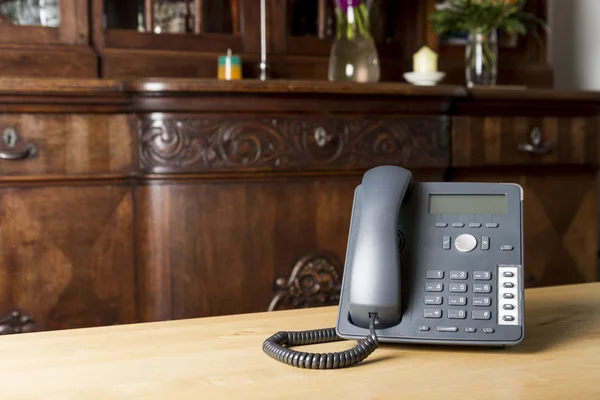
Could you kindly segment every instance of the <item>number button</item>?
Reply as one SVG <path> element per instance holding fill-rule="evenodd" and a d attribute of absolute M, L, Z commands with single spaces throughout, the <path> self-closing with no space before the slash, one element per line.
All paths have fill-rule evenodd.
<path fill-rule="evenodd" d="M 442 312 L 441 310 L 437 309 L 425 309 L 424 312 L 424 318 L 441 318 Z"/>
<path fill-rule="evenodd" d="M 491 285 L 489 284 L 473 284 L 473 292 L 476 293 L 491 293 Z"/>
<path fill-rule="evenodd" d="M 448 301 L 449 305 L 456 306 L 462 306 L 466 305 L 466 297 L 462 296 L 450 296 L 448 299 Z"/>
<path fill-rule="evenodd" d="M 456 309 L 452 310 L 448 310 L 448 318 L 451 319 L 465 319 L 466 317 L 466 311 L 461 309 Z"/>
<path fill-rule="evenodd" d="M 463 271 L 451 271 L 450 274 L 450 279 L 455 280 L 466 280 L 467 278 L 467 272 Z"/>
<path fill-rule="evenodd" d="M 473 310 L 471 316 L 472 314 L 472 319 L 477 320 L 490 320 L 491 318 L 491 311 L 485 310 Z"/>
<path fill-rule="evenodd" d="M 438 305 L 442 304 L 442 297 L 440 296 L 425 296 L 424 301 L 425 304 L 428 305 Z"/>
<path fill-rule="evenodd" d="M 472 301 L 473 301 L 473 306 L 483 307 L 487 307 L 490 306 L 491 302 L 491 299 L 488 297 L 474 297 Z"/>
<path fill-rule="evenodd" d="M 439 292 L 443 291 L 443 284 L 441 283 L 427 283 L 425 286 L 425 291 L 428 292 Z"/>
<path fill-rule="evenodd" d="M 452 292 L 463 293 L 467 291 L 467 284 L 461 283 L 451 283 L 449 287 L 449 291 Z"/>
<path fill-rule="evenodd" d="M 429 279 L 443 279 L 444 275 L 444 272 L 439 270 L 428 270 L 426 273 L 426 278 Z"/>
<path fill-rule="evenodd" d="M 487 271 L 475 271 L 473 274 L 473 279 L 478 280 L 491 280 L 491 272 Z"/>

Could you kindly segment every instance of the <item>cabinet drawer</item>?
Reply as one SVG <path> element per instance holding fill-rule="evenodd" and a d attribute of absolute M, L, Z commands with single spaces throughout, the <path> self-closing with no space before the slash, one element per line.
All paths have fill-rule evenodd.
<path fill-rule="evenodd" d="M 452 134 L 452 165 L 458 167 L 468 166 L 521 165 L 596 164 L 598 159 L 598 146 L 600 142 L 597 138 L 600 125 L 600 119 L 595 117 L 545 117 L 541 118 L 521 117 L 455 117 L 453 121 Z"/>
<path fill-rule="evenodd" d="M 178 115 L 150 114 L 140 121 L 139 128 L 140 143 L 139 156 L 139 167 L 147 173 L 186 173 L 243 171 L 344 170 L 369 168 L 380 164 L 395 164 L 410 168 L 448 167 L 450 158 L 448 118 L 442 116 L 390 117 L 362 117 L 348 116 L 322 117 L 280 116 L 272 117 L 236 116 Z"/>
<path fill-rule="evenodd" d="M 129 172 L 132 168 L 132 160 L 133 136 L 135 131 L 134 118 L 126 115 L 50 114 L 0 114 L 0 175 L 8 176 L 70 175 L 113 174 Z"/>

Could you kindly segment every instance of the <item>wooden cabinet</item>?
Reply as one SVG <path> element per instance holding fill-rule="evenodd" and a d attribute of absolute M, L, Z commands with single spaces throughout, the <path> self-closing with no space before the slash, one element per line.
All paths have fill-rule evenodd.
<path fill-rule="evenodd" d="M 2 255 L 0 259 L 0 318 L 14 311 L 18 311 L 32 319 L 37 330 L 73 328 L 133 322 L 135 318 L 133 254 L 133 243 L 131 235 L 133 201 L 128 185 L 74 186 L 50 186 L 28 185 L 2 188 Z"/>
<path fill-rule="evenodd" d="M 91 78 L 98 76 L 97 59 L 89 43 L 89 11 L 87 2 L 76 0 L 59 0 L 40 2 L 36 6 L 33 1 L 28 8 L 23 7 L 20 0 L 2 1 L 0 13 L 0 70 L 3 76 Z"/>

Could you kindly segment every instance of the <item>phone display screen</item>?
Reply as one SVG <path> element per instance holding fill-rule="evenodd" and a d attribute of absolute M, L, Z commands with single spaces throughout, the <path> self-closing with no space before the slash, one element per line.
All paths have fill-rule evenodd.
<path fill-rule="evenodd" d="M 430 195 L 429 202 L 429 214 L 475 214 L 504 215 L 507 211 L 507 199 L 505 195 L 447 195 Z"/>

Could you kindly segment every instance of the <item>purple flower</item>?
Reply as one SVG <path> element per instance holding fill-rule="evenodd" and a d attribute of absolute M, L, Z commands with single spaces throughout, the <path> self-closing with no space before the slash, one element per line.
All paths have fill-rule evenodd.
<path fill-rule="evenodd" d="M 351 6 L 352 7 L 356 7 L 360 5 L 361 4 L 366 2 L 366 0 L 335 0 L 336 6 L 341 9 L 346 9 Z"/>

